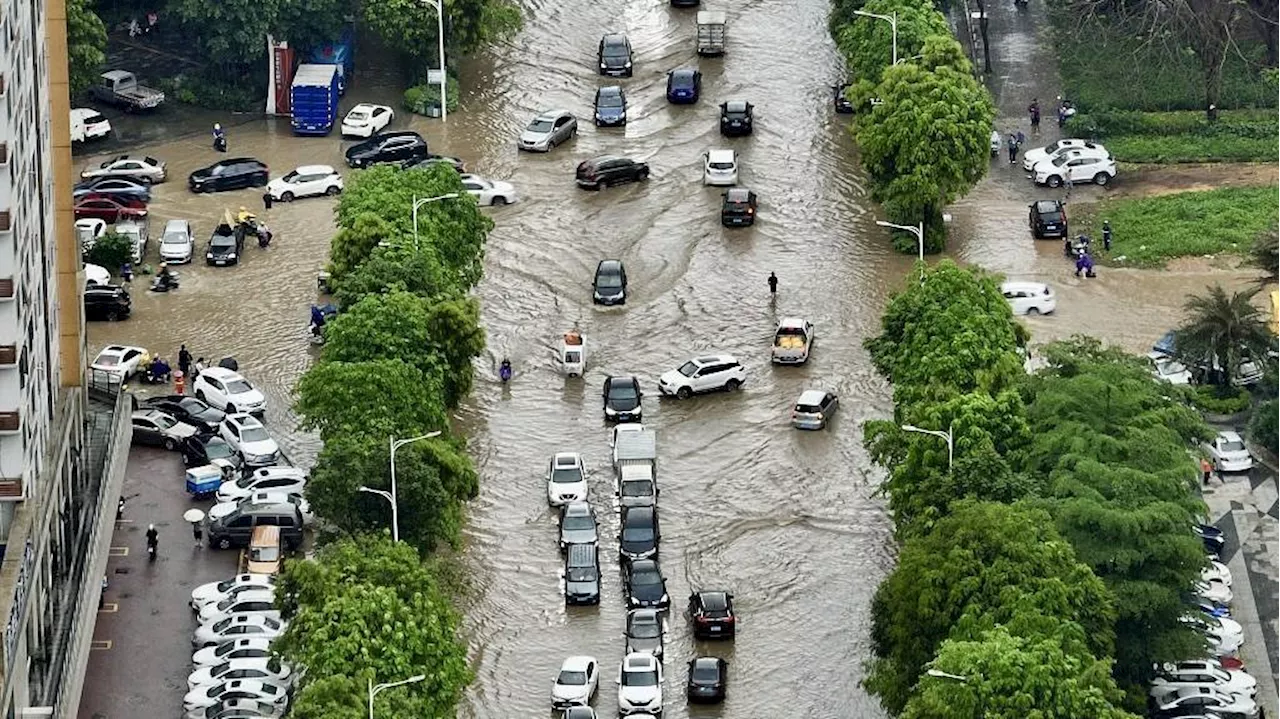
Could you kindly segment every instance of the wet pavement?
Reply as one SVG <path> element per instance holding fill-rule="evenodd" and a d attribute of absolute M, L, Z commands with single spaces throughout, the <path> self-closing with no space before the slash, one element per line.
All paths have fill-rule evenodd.
<path fill-rule="evenodd" d="M 80 719 L 122 719 L 126 717 L 168 717 L 181 715 L 187 677 L 191 672 L 191 634 L 197 624 L 188 604 L 193 589 L 203 583 L 223 580 L 235 574 L 239 551 L 220 551 L 195 546 L 190 525 L 182 520 L 182 514 L 193 506 L 207 510 L 211 502 L 193 502 L 185 492 L 181 454 L 157 449 L 134 447 L 130 454 L 122 495 L 128 498 L 122 520 L 117 521 L 108 562 L 108 584 L 98 616 L 79 713 Z M 160 535 L 156 560 L 148 562 L 145 535 L 148 523 L 154 523 Z"/>
<path fill-rule="evenodd" d="M 607 716 L 615 705 L 613 679 L 622 654 L 622 581 L 609 550 L 602 606 L 566 611 L 559 591 L 554 517 L 545 504 L 542 468 L 555 451 L 583 452 L 608 548 L 615 530 L 606 436 L 597 395 L 606 374 L 635 373 L 644 385 L 646 424 L 658 428 L 663 564 L 674 606 L 668 640 L 667 716 L 881 716 L 878 703 L 858 686 L 869 651 L 869 598 L 894 559 L 889 520 L 875 492 L 878 477 L 861 446 L 861 421 L 891 413 L 890 390 L 875 373 L 861 344 L 876 329 L 885 300 L 910 271 L 912 258 L 894 253 L 875 217 L 843 118 L 830 109 L 829 86 L 842 77 L 821 0 L 757 0 L 732 7 L 724 59 L 696 59 L 694 14 L 654 2 L 557 3 L 532 1 L 520 36 L 462 69 L 463 107 L 444 124 L 401 113 L 391 68 L 362 59 L 343 109 L 359 101 L 384 102 L 398 108 L 392 128 L 420 130 L 436 152 L 461 156 L 473 172 L 514 183 L 522 201 L 496 211 L 480 295 L 489 342 L 472 396 L 457 416 L 484 478 L 466 531 L 477 596 L 465 610 L 476 675 L 460 717 L 541 716 L 549 707 L 549 685 L 564 656 L 593 653 L 605 667 L 596 709 Z M 291 386 L 315 355 L 307 340 L 308 307 L 333 231 L 330 199 L 305 199 L 264 212 L 277 239 L 266 252 L 251 246 L 241 267 L 183 267 L 180 291 L 152 296 L 135 280 L 134 317 L 125 323 L 90 325 L 91 344 L 128 341 L 172 356 L 180 343 L 211 359 L 230 354 L 269 397 L 268 424 L 292 458 L 307 465 L 319 447 L 288 412 Z M 1086 331 L 1140 351 L 1176 321 L 1186 293 L 1220 278 L 1242 283 L 1244 273 L 1101 271 L 1097 280 L 1076 280 L 1057 242 L 1033 242 L 1025 226 L 1026 203 L 1045 194 L 1002 160 L 980 187 L 953 208 L 952 256 L 1024 279 L 1049 281 L 1059 290 L 1059 313 L 1030 321 L 1037 342 Z M 195 196 L 184 188 L 187 172 L 217 159 L 204 128 L 176 124 L 169 140 L 138 149 L 168 161 L 171 178 L 151 203 L 153 233 L 172 217 L 188 218 L 206 239 L 224 208 L 262 208 L 258 192 Z M 1016 18 L 1011 6 L 991 9 L 1002 129 L 1018 120 L 1031 92 L 1050 103 L 1057 84 L 1034 49 L 1045 20 L 1038 6 Z M 263 158 L 276 176 L 302 163 L 342 164 L 338 138 L 295 139 L 283 120 L 242 120 L 229 131 L 230 155 Z M 593 73 L 597 41 L 607 31 L 626 31 L 635 49 L 636 77 L 624 81 L 633 121 L 623 130 L 595 130 L 590 123 L 593 88 L 614 83 Z M 734 353 L 748 368 L 748 382 L 738 394 L 660 402 L 655 378 L 696 353 Z M 728 230 L 718 224 L 720 190 L 700 185 L 702 152 L 722 146 L 738 150 L 743 184 L 760 193 L 760 219 L 752 229 Z M 743 628 L 734 643 L 693 644 L 680 608 L 693 587 L 735 591 Z M 589 194 L 573 187 L 573 168 L 580 159 L 606 152 L 630 154 L 652 165 L 649 182 Z M 547 155 L 517 155 L 513 139 L 536 110 L 564 106 L 583 119 L 579 139 Z M 687 709 L 683 698 L 684 662 L 698 653 L 715 653 L 730 661 L 731 689 L 724 709 Z M 777 318 L 797 314 L 817 324 L 816 352 L 804 368 L 771 368 L 767 348 Z M 799 433 L 787 427 L 788 408 L 803 388 L 832 389 L 841 395 L 841 414 L 825 432 Z M 596 309 L 589 298 L 593 267 L 607 257 L 625 261 L 632 299 L 623 309 Z M 555 342 L 577 324 L 589 347 L 586 379 L 565 379 L 555 372 Z M 716 105 L 734 97 L 756 103 L 755 135 L 731 140 L 718 136 Z M 703 99 L 694 106 L 668 106 L 663 95 L 667 70 L 693 64 L 703 71 Z M 496 366 L 503 355 L 513 359 L 517 375 L 507 388 L 496 380 Z M 771 301 L 765 280 L 771 270 L 780 278 L 778 297 Z M 1073 202 L 1102 195 L 1093 187 L 1077 189 Z M 1046 123 L 1039 138 L 1056 139 L 1056 127 Z"/>

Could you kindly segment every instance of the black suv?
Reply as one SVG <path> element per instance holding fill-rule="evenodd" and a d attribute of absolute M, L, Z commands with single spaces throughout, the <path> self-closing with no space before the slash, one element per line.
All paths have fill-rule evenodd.
<path fill-rule="evenodd" d="M 229 225 L 222 223 L 217 226 L 211 235 L 206 252 L 206 264 L 217 266 L 226 266 L 238 264 L 239 258 L 243 248 L 243 233 L 237 233 Z"/>
<path fill-rule="evenodd" d="M 620 260 L 601 260 L 598 265 L 593 283 L 593 303 L 607 305 L 625 304 L 627 291 L 627 279 L 624 266 Z"/>
<path fill-rule="evenodd" d="M 733 608 L 733 594 L 723 591 L 699 591 L 691 594 L 689 598 L 689 612 L 693 625 L 694 636 L 701 639 L 710 638 L 732 637 L 736 632 L 736 618 Z"/>
<path fill-rule="evenodd" d="M 757 206 L 757 194 L 746 188 L 736 187 L 724 192 L 721 214 L 722 225 L 726 227 L 751 226 L 754 222 Z"/>
<path fill-rule="evenodd" d="M 632 50 L 627 35 L 616 33 L 603 36 L 599 44 L 598 55 L 599 73 L 603 75 L 631 77 L 633 73 Z"/>
<path fill-rule="evenodd" d="M 348 165 L 353 168 L 363 168 L 380 163 L 402 162 L 412 160 L 421 160 L 429 157 L 427 141 L 415 131 L 400 131 L 380 134 L 350 147 L 345 151 L 345 158 Z"/>
<path fill-rule="evenodd" d="M 738 136 L 751 135 L 753 128 L 753 113 L 754 107 L 751 103 L 740 100 L 731 100 L 720 104 L 720 131 L 722 135 L 733 137 Z"/>
<path fill-rule="evenodd" d="M 94 285 L 85 287 L 84 296 L 84 311 L 86 320 L 98 320 L 113 321 L 128 318 L 131 312 L 131 299 L 128 291 L 121 287 L 112 285 Z"/>
<path fill-rule="evenodd" d="M 576 183 L 580 188 L 601 190 L 613 185 L 646 180 L 650 174 L 648 164 L 623 157 L 605 155 L 581 162 L 576 168 Z"/>
<path fill-rule="evenodd" d="M 604 382 L 602 395 L 604 411 L 606 420 L 625 422 L 633 421 L 638 422 L 642 420 L 642 407 L 641 402 L 643 395 L 637 378 L 633 376 L 609 376 Z"/>
<path fill-rule="evenodd" d="M 196 193 L 212 192 L 241 189 L 251 187 L 264 187 L 268 184 L 269 172 L 267 165 L 253 158 L 237 158 L 220 161 L 207 167 L 196 170 L 189 175 L 189 189 Z"/>
<path fill-rule="evenodd" d="M 1029 205 L 1029 224 L 1035 239 L 1054 238 L 1064 238 L 1068 236 L 1068 226 L 1065 205 L 1061 200 L 1040 200 Z"/>

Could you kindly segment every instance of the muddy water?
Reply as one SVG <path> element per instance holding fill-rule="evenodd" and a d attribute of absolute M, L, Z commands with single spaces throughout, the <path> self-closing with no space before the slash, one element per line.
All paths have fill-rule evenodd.
<path fill-rule="evenodd" d="M 436 151 L 461 156 L 475 172 L 514 183 L 522 201 L 495 212 L 481 295 L 489 341 L 472 398 L 459 414 L 484 478 L 467 533 L 477 591 L 466 621 L 478 678 L 460 714 L 470 717 L 539 716 L 547 710 L 549 683 L 564 656 L 591 653 L 604 667 L 597 707 L 605 717 L 615 708 L 613 679 L 621 657 L 624 601 L 616 560 L 606 550 L 604 597 L 600 608 L 566 610 L 560 597 L 554 516 L 546 507 L 542 471 L 552 452 L 577 450 L 585 455 L 608 549 L 616 528 L 598 391 L 607 373 L 635 373 L 646 387 L 645 422 L 660 432 L 662 561 L 675 607 L 669 619 L 666 701 L 669 716 L 878 716 L 878 704 L 857 687 L 868 651 L 868 600 L 892 562 L 889 528 L 861 442 L 860 421 L 891 411 L 888 389 L 875 375 L 862 348 L 889 294 L 909 271 L 910 259 L 892 253 L 877 227 L 842 121 L 830 112 L 828 86 L 840 76 L 820 0 L 754 0 L 730 11 L 729 52 L 723 59 L 696 59 L 694 14 L 653 1 L 533 2 L 523 34 L 464 70 L 464 105 L 447 123 L 399 117 L 392 128 L 423 131 Z M 267 252 L 249 246 L 244 264 L 231 268 L 184 267 L 181 291 L 150 296 L 138 280 L 132 321 L 90 327 L 91 344 L 130 342 L 173 356 L 181 342 L 210 359 L 230 354 L 271 399 L 268 420 L 290 453 L 306 463 L 318 448 L 315 439 L 293 430 L 288 390 L 314 356 L 306 340 L 307 311 L 333 230 L 330 199 L 306 199 L 265 212 L 278 240 Z M 1041 278 L 1059 288 L 1060 312 L 1030 323 L 1039 340 L 1088 330 L 1140 350 L 1173 322 L 1185 294 L 1209 282 L 1206 272 L 1132 273 L 1104 269 L 1096 281 L 1075 280 L 1056 242 L 1032 243 L 1025 228 L 1026 203 L 1038 196 L 1021 173 L 996 163 L 993 177 L 953 209 L 956 257 L 1020 278 Z M 632 121 L 625 130 L 595 130 L 587 119 L 577 140 L 544 157 L 516 154 L 517 131 L 536 110 L 561 106 L 589 119 L 594 87 L 610 83 L 592 72 L 596 42 L 608 30 L 628 32 L 636 52 L 636 77 L 625 81 Z M 173 140 L 142 149 L 168 161 L 173 181 L 159 188 L 151 207 L 155 234 L 169 217 L 189 218 L 205 239 L 225 208 L 262 207 L 256 191 L 197 197 L 184 189 L 186 173 L 215 159 L 204 127 L 167 128 Z M 263 158 L 277 175 L 303 162 L 342 165 L 339 140 L 293 138 L 285 121 L 227 118 L 232 154 Z M 743 391 L 680 402 L 659 400 L 655 378 L 692 354 L 731 352 L 749 367 Z M 752 229 L 725 230 L 717 223 L 720 191 L 700 185 L 701 154 L 719 146 L 739 151 L 742 183 L 761 194 L 760 222 Z M 680 608 L 693 587 L 734 590 L 742 620 L 736 642 L 692 644 Z M 649 183 L 586 194 L 572 185 L 575 162 L 601 152 L 626 153 L 651 163 Z M 685 709 L 685 661 L 703 652 L 724 656 L 732 665 L 728 707 L 718 710 Z M 772 369 L 766 357 L 773 323 L 786 314 L 806 317 L 817 325 L 816 354 L 803 368 Z M 842 398 L 841 414 L 826 432 L 798 434 L 785 424 L 791 402 L 808 387 L 833 388 Z M 590 302 L 594 264 L 607 257 L 626 262 L 632 297 L 624 309 L 599 309 Z M 363 61 L 343 108 L 357 101 L 397 103 L 392 68 Z M 554 342 L 574 323 L 587 335 L 587 378 L 566 380 L 554 368 Z M 718 136 L 716 104 L 734 97 L 757 105 L 755 136 L 730 141 Z M 666 70 L 696 64 L 704 73 L 703 100 L 695 106 L 671 107 L 663 96 Z M 511 356 L 517 376 L 507 389 L 496 381 L 496 364 Z M 771 270 L 780 277 L 779 297 L 771 301 L 765 280 Z"/>

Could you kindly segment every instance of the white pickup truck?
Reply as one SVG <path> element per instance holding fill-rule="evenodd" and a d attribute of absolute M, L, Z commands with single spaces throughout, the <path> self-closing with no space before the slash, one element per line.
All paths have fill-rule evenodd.
<path fill-rule="evenodd" d="M 780 320 L 775 331 L 772 353 L 772 362 L 776 364 L 802 364 L 808 361 L 814 337 L 814 325 L 803 318 L 788 317 Z"/>

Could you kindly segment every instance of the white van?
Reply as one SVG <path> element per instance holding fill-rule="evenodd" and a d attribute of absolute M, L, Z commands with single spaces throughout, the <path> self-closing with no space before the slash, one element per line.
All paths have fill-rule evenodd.
<path fill-rule="evenodd" d="M 70 111 L 70 133 L 72 142 L 79 142 L 108 136 L 111 131 L 111 126 L 108 120 L 97 111 L 90 108 L 75 108 Z"/>
<path fill-rule="evenodd" d="M 1046 284 L 1034 282 L 1004 282 L 1001 286 L 1001 290 L 1005 298 L 1009 303 L 1014 315 L 1043 314 L 1051 314 L 1056 308 L 1056 296 L 1052 289 Z"/>

